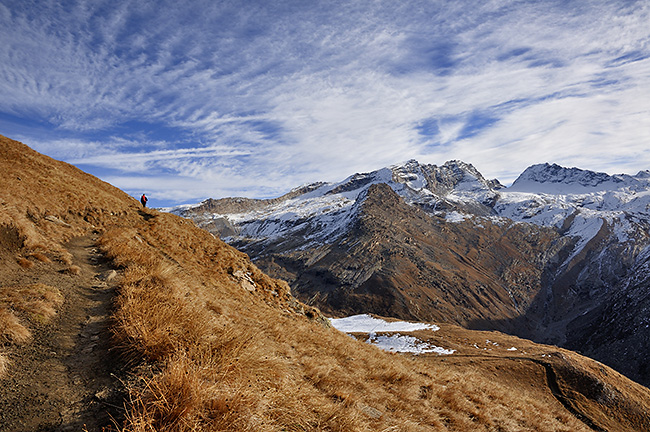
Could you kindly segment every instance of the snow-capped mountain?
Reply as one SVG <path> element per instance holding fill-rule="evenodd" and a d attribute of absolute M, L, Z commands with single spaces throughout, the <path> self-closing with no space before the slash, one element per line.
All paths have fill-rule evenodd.
<path fill-rule="evenodd" d="M 200 225 L 225 236 L 229 242 L 235 242 L 245 249 L 258 249 L 292 238 L 288 248 L 302 248 L 329 243 L 345 234 L 355 217 L 369 187 L 374 184 L 386 183 L 408 203 L 453 222 L 473 218 L 480 224 L 481 217 L 497 221 L 496 217 L 554 228 L 578 241 L 573 254 L 577 255 L 605 227 L 613 231 L 618 241 L 638 249 L 639 239 L 644 237 L 646 223 L 650 214 L 650 171 L 643 171 L 635 176 L 606 174 L 546 164 L 531 166 L 507 189 L 496 180 L 487 181 L 472 165 L 453 160 L 441 166 L 422 165 L 414 160 L 370 173 L 352 175 L 340 183 L 303 186 L 276 200 L 227 199 L 218 201 L 248 202 L 234 211 L 213 208 L 212 200 L 190 208 L 183 207 L 170 210 L 175 213 L 191 217 Z"/>
<path fill-rule="evenodd" d="M 271 201 L 234 198 L 207 201 L 196 206 L 171 210 L 189 218 L 251 255 L 264 270 L 289 281 L 296 295 L 332 314 L 374 312 L 401 318 L 442 319 L 468 327 L 501 329 L 541 341 L 583 349 L 580 340 L 597 340 L 604 305 L 630 297 L 646 299 L 650 280 L 642 274 L 650 256 L 650 171 L 643 171 L 635 175 L 612 175 L 546 164 L 530 166 L 508 189 L 495 180 L 486 180 L 473 166 L 456 160 L 437 166 L 410 161 L 369 173 L 353 175 L 338 183 L 320 183 L 301 187 Z M 641 334 L 650 335 L 650 330 L 639 323 L 650 322 L 650 309 L 633 310 L 644 318 L 637 322 Z M 650 383 L 650 368 L 645 371 L 624 371 L 634 378 Z M 608 352 L 599 352 L 600 359 L 608 361 Z"/>
<path fill-rule="evenodd" d="M 472 166 L 459 161 L 451 161 L 440 167 L 432 165 L 421 165 L 416 161 L 412 160 L 404 164 L 382 169 L 371 173 L 355 174 L 338 183 L 319 183 L 298 188 L 283 197 L 273 200 L 252 200 L 245 198 L 230 198 L 223 200 L 210 200 L 195 206 L 184 206 L 167 210 L 180 215 L 190 217 L 200 226 L 226 237 L 229 242 L 236 242 L 246 249 L 253 247 L 257 249 L 291 238 L 300 238 L 300 248 L 329 243 L 343 235 L 353 221 L 369 187 L 374 184 L 387 184 L 409 204 L 419 206 L 437 214 L 452 209 L 468 214 L 489 215 L 493 213 L 490 206 L 503 186 L 496 180 L 488 181 Z M 242 204 L 232 211 L 232 202 Z"/>
<path fill-rule="evenodd" d="M 650 177 L 648 171 L 641 172 L 635 176 L 623 175 L 610 176 L 606 174 L 545 164 L 529 167 L 508 189 L 501 191 L 494 208 L 497 215 L 516 221 L 527 222 L 556 229 L 563 234 L 576 239 L 577 243 L 572 253 L 565 262 L 567 264 L 576 256 L 585 251 L 591 241 L 597 238 L 599 233 L 618 249 L 626 251 L 625 255 L 635 257 L 648 246 L 648 228 L 650 224 Z"/>

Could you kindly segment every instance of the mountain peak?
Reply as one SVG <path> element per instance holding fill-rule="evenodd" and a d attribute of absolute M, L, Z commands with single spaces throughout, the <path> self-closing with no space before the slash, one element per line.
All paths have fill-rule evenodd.
<path fill-rule="evenodd" d="M 586 170 L 573 167 L 569 168 L 563 167 L 557 164 L 544 163 L 533 165 L 526 169 L 515 181 L 512 186 L 513 189 L 524 188 L 531 183 L 551 185 L 549 184 L 562 185 L 578 185 L 583 187 L 592 188 L 597 187 L 608 182 L 620 182 L 620 179 L 605 173 Z"/>
<path fill-rule="evenodd" d="M 393 173 L 393 178 L 396 182 L 405 184 L 413 189 L 418 190 L 425 188 L 436 194 L 444 195 L 454 189 L 459 188 L 464 189 L 463 184 L 472 184 L 471 190 L 477 188 L 488 190 L 496 190 L 504 187 L 496 180 L 487 180 L 483 176 L 473 165 L 459 160 L 452 160 L 445 162 L 442 166 L 422 164 L 416 160 L 412 159 L 402 164 L 391 166 L 390 168 Z"/>
<path fill-rule="evenodd" d="M 454 159 L 456 160 L 450 160 L 445 162 L 442 166 L 443 167 L 451 169 L 456 169 L 466 171 L 471 171 L 478 172 L 473 165 L 460 160 Z"/>

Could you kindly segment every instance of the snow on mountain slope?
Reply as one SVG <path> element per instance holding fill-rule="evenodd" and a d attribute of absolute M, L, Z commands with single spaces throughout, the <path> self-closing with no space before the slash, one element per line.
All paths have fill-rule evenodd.
<path fill-rule="evenodd" d="M 648 171 L 643 171 L 635 176 L 625 175 L 610 175 L 572 168 L 563 168 L 556 165 L 543 164 L 530 167 L 516 180 L 510 188 L 499 191 L 499 198 L 494 207 L 495 212 L 500 216 L 516 221 L 533 223 L 539 225 L 556 228 L 565 234 L 576 238 L 577 242 L 574 250 L 567 262 L 574 258 L 605 226 L 618 243 L 634 242 L 638 245 L 647 244 L 647 232 L 650 225 L 650 179 Z"/>
<path fill-rule="evenodd" d="M 567 168 L 554 164 L 545 163 L 531 166 L 525 170 L 513 184 L 511 189 L 524 190 L 532 186 L 534 192 L 544 192 L 539 186 L 543 185 L 547 188 L 546 192 L 577 193 L 581 191 L 606 190 L 625 188 L 633 190 L 644 189 L 650 176 L 650 171 L 641 171 L 635 176 L 624 174 L 613 175 L 576 168 Z"/>
<path fill-rule="evenodd" d="M 289 237 L 298 237 L 302 239 L 300 248 L 330 242 L 342 235 L 353 220 L 359 204 L 363 198 L 363 192 L 372 184 L 390 182 L 390 170 L 381 170 L 370 174 L 357 174 L 339 183 L 323 185 L 309 192 L 247 212 L 224 214 L 200 213 L 193 217 L 199 226 L 209 225 L 212 220 L 224 218 L 237 229 L 235 235 L 227 240 L 233 241 L 238 239 L 263 243 L 276 242 Z"/>
<path fill-rule="evenodd" d="M 488 182 L 472 165 L 459 161 L 450 161 L 441 166 L 424 165 L 412 160 L 405 163 L 367 173 L 353 175 L 339 183 L 319 184 L 304 188 L 308 192 L 290 194 L 288 199 L 269 200 L 268 204 L 261 203 L 251 210 L 232 213 L 213 213 L 201 210 L 201 204 L 166 210 L 185 215 L 191 210 L 198 225 L 215 232 L 225 225 L 234 229 L 225 234 L 226 240 L 244 247 L 253 244 L 259 246 L 284 244 L 286 249 L 302 249 L 330 243 L 341 237 L 355 220 L 368 188 L 373 184 L 386 183 L 409 204 L 418 206 L 433 214 L 446 217 L 448 222 L 460 222 L 474 218 L 479 225 L 481 217 L 490 217 L 494 222 L 501 218 L 555 228 L 566 235 L 576 238 L 575 248 L 566 261 L 566 266 L 604 229 L 610 230 L 619 242 L 645 242 L 650 218 L 650 171 L 642 171 L 635 176 L 606 174 L 548 164 L 541 164 L 528 167 L 509 189 L 494 180 Z"/>
<path fill-rule="evenodd" d="M 369 187 L 374 184 L 386 183 L 410 204 L 422 206 L 434 212 L 442 210 L 459 210 L 465 213 L 490 213 L 485 204 L 498 197 L 496 191 L 502 186 L 496 181 L 487 181 L 470 165 L 457 161 L 451 161 L 440 167 L 432 165 L 420 165 L 416 160 L 369 173 L 355 174 L 338 183 L 322 184 L 308 192 L 263 205 L 257 206 L 252 210 L 233 213 L 213 213 L 201 210 L 202 204 L 165 209 L 173 213 L 192 217 L 198 225 L 208 228 L 217 220 L 222 220 L 235 228 L 235 235 L 226 236 L 229 242 L 241 242 L 261 244 L 276 244 L 284 238 L 293 238 L 292 245 L 301 248 L 330 243 L 344 234 L 353 221 Z"/>
<path fill-rule="evenodd" d="M 271 245 L 278 251 L 302 250 L 332 243 L 345 234 L 356 220 L 368 189 L 373 184 L 386 183 L 409 204 L 417 206 L 434 215 L 445 217 L 447 222 L 458 223 L 469 220 L 480 226 L 482 218 L 488 218 L 493 222 L 504 220 L 550 227 L 575 240 L 575 247 L 558 268 L 561 273 L 576 259 L 582 258 L 586 251 L 596 248 L 598 242 L 616 242 L 628 249 L 627 256 L 632 257 L 649 244 L 650 218 L 650 171 L 643 171 L 635 175 L 611 175 L 547 164 L 534 165 L 525 170 L 510 188 L 505 188 L 496 180 L 486 180 L 472 165 L 459 161 L 450 161 L 441 166 L 425 165 L 412 161 L 367 173 L 355 174 L 338 183 L 320 183 L 295 189 L 285 197 L 272 200 L 239 199 L 249 205 L 227 206 L 241 211 L 215 213 L 206 205 L 186 206 L 168 210 L 192 217 L 198 225 L 212 231 L 246 251 L 253 247 L 258 255 Z"/>
<path fill-rule="evenodd" d="M 593 212 L 592 214 L 607 215 L 609 211 L 617 214 L 621 212 L 648 213 L 650 201 L 650 178 L 646 175 L 647 171 L 640 173 L 636 176 L 622 175 L 612 176 L 602 173 L 595 173 L 574 168 L 568 169 L 546 164 L 529 167 L 513 184 L 510 188 L 500 191 L 499 203 L 495 209 L 501 216 L 517 219 L 533 219 L 532 222 L 545 225 L 554 225 L 550 219 L 557 221 L 557 214 L 570 212 L 578 208 Z M 540 215 L 546 219 L 534 218 Z"/>

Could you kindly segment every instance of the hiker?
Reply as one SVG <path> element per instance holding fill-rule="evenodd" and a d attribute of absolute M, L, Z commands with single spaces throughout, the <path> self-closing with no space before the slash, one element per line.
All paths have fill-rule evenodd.
<path fill-rule="evenodd" d="M 143 207 L 146 207 L 146 202 L 147 204 L 148 198 L 144 195 L 146 194 L 142 194 L 141 198 L 140 199 L 141 202 Z"/>

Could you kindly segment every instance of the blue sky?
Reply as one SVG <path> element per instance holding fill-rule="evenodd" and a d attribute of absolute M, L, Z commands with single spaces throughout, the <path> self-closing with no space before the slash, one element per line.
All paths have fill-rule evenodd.
<path fill-rule="evenodd" d="M 454 158 L 471 163 L 488 178 L 497 178 L 507 185 L 529 165 L 546 162 L 613 173 L 633 173 L 650 167 L 650 1 L 572 1 L 463 0 L 231 1 L 210 0 L 132 1 L 0 0 L 0 134 L 22 141 L 38 151 L 80 167 L 135 196 L 147 191 L 155 207 L 228 196 L 273 197 L 299 185 L 319 181 L 338 181 L 356 172 L 364 172 L 412 159 L 439 165 Z"/>

